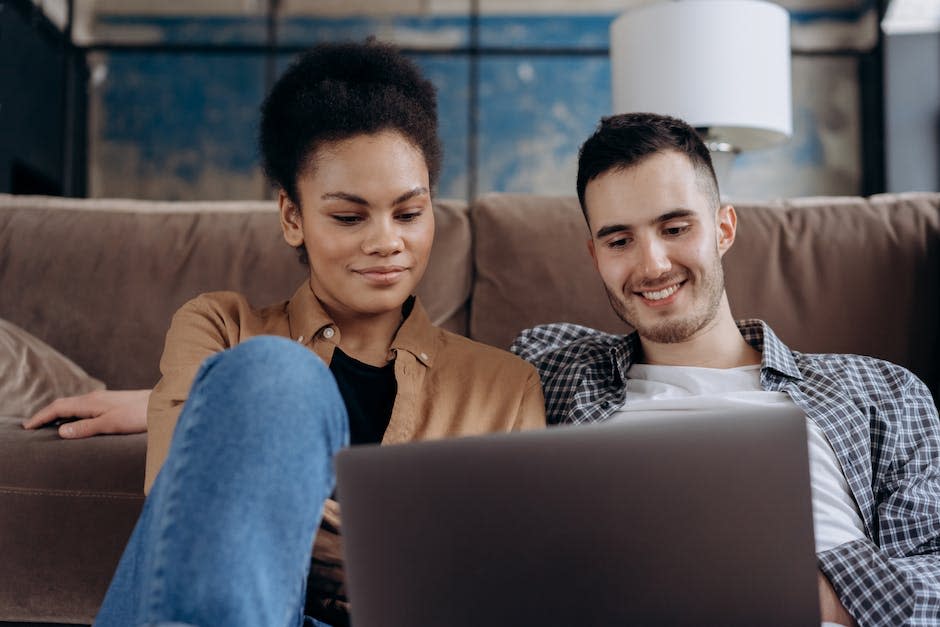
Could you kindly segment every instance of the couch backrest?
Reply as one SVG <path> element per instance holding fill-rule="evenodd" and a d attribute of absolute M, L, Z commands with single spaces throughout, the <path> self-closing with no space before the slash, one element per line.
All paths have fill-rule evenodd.
<path fill-rule="evenodd" d="M 282 239 L 273 203 L 168 203 L 121 200 L 83 200 L 0 195 L 0 316 L 34 333 L 115 389 L 153 385 L 170 316 L 183 302 L 204 291 L 223 289 L 243 291 L 258 305 L 288 298 L 306 274 Z M 937 393 L 940 388 L 940 194 L 905 194 L 855 198 L 813 198 L 738 206 L 738 239 L 725 258 L 727 291 L 735 316 L 764 318 L 790 346 L 804 351 L 861 353 L 888 359 L 912 369 Z M 431 261 L 419 292 L 435 323 L 495 346 L 506 347 L 520 330 L 536 324 L 565 320 L 620 333 L 630 330 L 612 312 L 586 249 L 587 232 L 575 197 L 495 194 L 479 198 L 469 210 L 462 201 L 436 202 L 437 231 Z"/>
<path fill-rule="evenodd" d="M 936 394 L 940 386 L 940 194 L 908 194 L 859 198 L 810 198 L 770 203 L 738 205 L 738 238 L 724 259 L 728 296 L 735 316 L 764 318 L 792 348 L 809 352 L 846 352 L 872 355 L 904 365 L 921 377 Z M 613 314 L 586 247 L 588 233 L 576 199 L 527 195 L 495 194 L 479 198 L 470 209 L 475 241 L 475 274 L 470 322 L 471 337 L 504 348 L 522 328 L 548 322 L 569 321 L 620 333 L 630 329 Z"/>
<path fill-rule="evenodd" d="M 156 382 L 164 337 L 172 314 L 182 303 L 204 291 L 232 289 L 245 293 L 254 304 L 262 305 L 289 298 L 306 275 L 293 250 L 283 242 L 273 202 L 155 202 L 120 200 L 88 200 L 0 195 L 0 317 L 26 329 L 70 358 L 114 389 L 152 386 Z M 442 201 L 435 208 L 437 226 L 435 246 L 426 276 L 419 291 L 433 320 L 445 327 L 466 333 L 466 303 L 471 285 L 470 236 L 466 207 L 462 202 Z"/>

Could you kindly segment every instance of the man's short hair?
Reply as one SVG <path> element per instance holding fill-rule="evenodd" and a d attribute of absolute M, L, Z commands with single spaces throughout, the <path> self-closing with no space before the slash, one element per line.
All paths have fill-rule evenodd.
<path fill-rule="evenodd" d="M 623 170 L 638 164 L 645 159 L 660 152 L 673 151 L 686 155 L 694 168 L 701 190 L 712 202 L 716 209 L 720 204 L 717 179 L 715 175 L 709 150 L 696 130 L 680 119 L 652 113 L 626 113 L 603 118 L 592 136 L 585 141 L 579 152 L 577 191 L 580 204 L 586 218 L 585 192 L 588 182 L 611 170 Z"/>
<path fill-rule="evenodd" d="M 259 142 L 264 171 L 272 184 L 284 190 L 290 199 L 299 205 L 297 178 L 311 164 L 310 159 L 323 144 L 388 130 L 399 132 L 424 154 L 432 189 L 440 172 L 442 153 L 438 130 L 436 91 L 432 83 L 423 77 L 419 69 L 393 46 L 372 40 L 365 43 L 332 43 L 318 45 L 299 57 L 277 81 L 261 107 Z"/>

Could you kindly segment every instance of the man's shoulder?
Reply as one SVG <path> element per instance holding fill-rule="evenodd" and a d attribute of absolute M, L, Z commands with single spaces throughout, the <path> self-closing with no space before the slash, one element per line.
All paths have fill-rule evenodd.
<path fill-rule="evenodd" d="M 522 331 L 513 342 L 510 351 L 537 366 L 555 363 L 589 359 L 609 354 L 610 350 L 626 341 L 624 336 L 608 333 L 573 323 L 554 323 L 534 327 Z"/>
<path fill-rule="evenodd" d="M 923 382 L 907 368 L 892 362 L 871 356 L 848 353 L 811 353 L 794 350 L 785 345 L 763 321 L 757 320 L 738 321 L 739 329 L 750 344 L 759 343 L 762 350 L 771 352 L 770 364 L 785 367 L 791 357 L 805 384 L 816 388 L 849 391 L 856 399 L 880 397 L 884 399 L 914 392 L 918 394 L 929 394 Z"/>
<path fill-rule="evenodd" d="M 806 375 L 819 375 L 868 396 L 894 395 L 915 389 L 919 392 L 926 392 L 926 387 L 922 381 L 908 369 L 895 363 L 882 359 L 864 355 L 845 353 L 805 353 L 794 351 L 794 355 L 800 370 Z"/>

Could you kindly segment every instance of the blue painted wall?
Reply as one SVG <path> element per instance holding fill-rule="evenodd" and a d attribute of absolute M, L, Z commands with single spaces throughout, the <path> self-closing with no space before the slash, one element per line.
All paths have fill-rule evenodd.
<path fill-rule="evenodd" d="M 93 195 L 162 198 L 257 198 L 267 193 L 259 172 L 255 142 L 258 106 L 264 94 L 264 58 L 257 54 L 120 52 L 97 55 L 93 101 L 91 169 Z M 608 26 L 614 16 L 486 16 L 479 21 L 478 164 L 475 193 L 498 191 L 573 194 L 577 147 L 610 109 Z M 794 57 L 794 138 L 783 146 L 741 155 L 724 190 L 732 197 L 760 198 L 817 194 L 855 194 L 860 188 L 858 59 L 850 55 Z M 439 195 L 459 198 L 468 196 L 469 92 L 470 59 L 465 51 L 470 42 L 470 21 L 464 16 L 422 18 L 288 19 L 279 24 L 279 42 L 289 45 L 307 45 L 326 40 L 362 39 L 373 33 L 411 49 L 434 49 L 434 54 L 415 53 L 414 58 L 438 87 L 445 158 Z M 113 33 L 144 31 L 150 41 L 163 43 L 256 44 L 264 42 L 265 22 L 256 18 L 179 19 L 123 16 L 103 18 L 99 26 Z M 793 13 L 795 27 L 853 23 L 864 10 Z M 527 54 L 524 49 L 559 50 L 557 55 Z M 290 59 L 279 58 L 280 68 Z"/>

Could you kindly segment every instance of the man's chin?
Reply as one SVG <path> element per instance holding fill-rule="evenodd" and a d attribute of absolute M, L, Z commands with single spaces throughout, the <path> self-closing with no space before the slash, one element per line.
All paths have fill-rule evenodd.
<path fill-rule="evenodd" d="M 651 327 L 636 327 L 636 330 L 640 337 L 648 341 L 661 344 L 672 344 L 684 342 L 691 338 L 697 330 L 683 325 L 679 326 L 671 325 L 669 326 Z"/>
<path fill-rule="evenodd" d="M 658 343 L 674 343 L 684 341 L 685 327 L 682 321 L 669 321 L 647 324 L 639 320 L 640 316 L 636 315 L 636 311 L 630 311 L 622 302 L 615 298 L 608 292 L 609 301 L 614 311 L 621 320 L 632 327 L 642 339 Z"/>
<path fill-rule="evenodd" d="M 631 325 L 642 339 L 659 344 L 673 344 L 686 341 L 693 337 L 699 330 L 705 326 L 706 321 L 695 319 L 671 319 L 648 323 L 643 322 L 638 316 L 626 316 L 618 310 L 618 314 L 624 322 Z"/>

